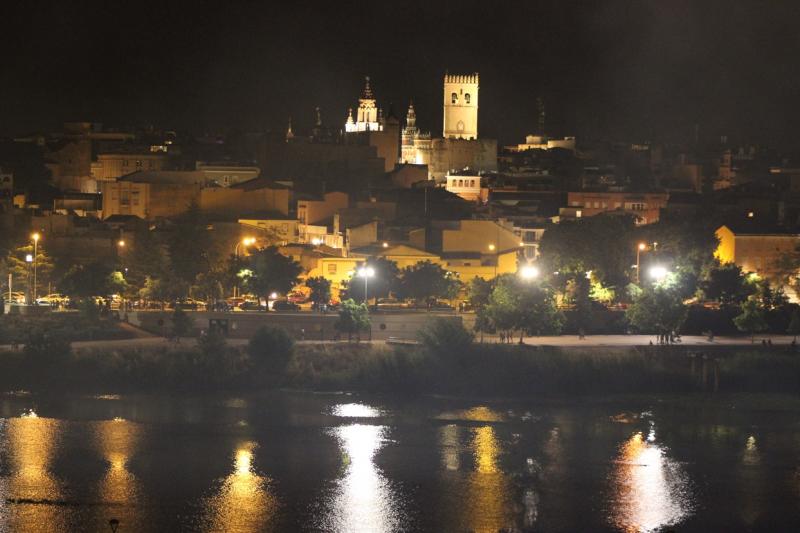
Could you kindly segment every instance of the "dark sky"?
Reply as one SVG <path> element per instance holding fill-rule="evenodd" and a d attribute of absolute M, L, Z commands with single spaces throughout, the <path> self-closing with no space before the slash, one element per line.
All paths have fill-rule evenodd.
<path fill-rule="evenodd" d="M 441 135 L 441 79 L 443 72 L 481 72 L 480 135 L 512 143 L 536 127 L 536 95 L 545 97 L 551 133 L 599 137 L 673 139 L 692 134 L 696 122 L 706 138 L 724 133 L 755 143 L 796 136 L 800 129 L 800 10 L 796 1 L 705 1 L 699 0 L 555 2 L 482 1 L 368 2 L 202 2 L 61 2 L 46 3 L 16 1 L 4 6 L 0 95 L 0 133 L 19 133 L 54 126 L 65 120 L 91 120 L 113 125 L 151 124 L 198 130 L 283 128 L 289 113 L 294 117 L 296 131 L 310 128 L 314 105 L 321 105 L 326 123 L 341 125 L 348 106 L 355 104 L 365 74 L 370 74 L 379 103 L 404 115 L 409 97 L 417 102 L 419 125 Z"/>

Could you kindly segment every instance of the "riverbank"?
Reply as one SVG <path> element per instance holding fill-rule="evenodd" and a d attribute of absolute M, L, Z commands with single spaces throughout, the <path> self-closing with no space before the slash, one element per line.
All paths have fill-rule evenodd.
<path fill-rule="evenodd" d="M 447 394 L 483 396 L 514 396 L 651 393 L 658 392 L 800 392 L 800 358 L 784 346 L 546 346 L 485 344 L 475 343 L 458 347 L 394 346 L 383 344 L 304 343 L 295 345 L 283 371 L 266 370 L 251 359 L 244 345 L 205 347 L 193 345 L 156 345 L 72 350 L 62 345 L 40 347 L 41 352 L 0 352 L 0 387 L 4 390 L 32 390 L 51 389 L 100 393 L 118 393 L 140 391 L 186 392 L 212 390 L 246 391 L 279 388 L 326 391 L 352 391 Z"/>

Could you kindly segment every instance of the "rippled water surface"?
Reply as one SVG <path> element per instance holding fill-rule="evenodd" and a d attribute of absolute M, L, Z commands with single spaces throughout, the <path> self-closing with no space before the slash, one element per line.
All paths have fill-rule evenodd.
<path fill-rule="evenodd" d="M 145 396 L 48 397 L 12 394 L 0 397 L 0 531 L 109 531 L 109 519 L 119 519 L 119 531 L 466 531 L 739 531 L 799 531 L 800 523 L 800 400 L 793 397 L 714 397 L 687 396 L 583 399 L 572 401 L 477 401 L 453 399 L 283 393 L 259 396 L 184 398 Z"/>

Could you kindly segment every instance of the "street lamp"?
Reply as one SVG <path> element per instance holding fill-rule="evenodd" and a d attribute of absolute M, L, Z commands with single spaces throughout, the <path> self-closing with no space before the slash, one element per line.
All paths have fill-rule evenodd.
<path fill-rule="evenodd" d="M 37 264 L 38 246 L 38 242 L 41 236 L 38 232 L 34 232 L 31 236 L 34 243 L 33 266 L 34 277 L 33 288 L 33 301 L 35 306 L 37 296 Z"/>
<path fill-rule="evenodd" d="M 366 304 L 368 300 L 368 279 L 374 276 L 375 272 L 374 268 L 369 266 L 358 268 L 357 275 L 364 279 L 365 292 L 364 299 L 364 303 Z"/>
<path fill-rule="evenodd" d="M 531 265 L 527 265 L 522 267 L 520 271 L 520 275 L 524 280 L 528 281 L 534 279 L 538 277 L 540 273 L 539 269 L 535 266 Z"/>
<path fill-rule="evenodd" d="M 239 247 L 243 245 L 246 247 L 255 244 L 257 238 L 253 237 L 243 237 L 236 245 L 234 251 L 235 258 L 238 259 L 239 257 Z M 234 298 L 238 297 L 238 279 L 234 287 L 234 292 L 233 296 Z"/>
<path fill-rule="evenodd" d="M 636 262 L 636 281 L 638 285 L 640 282 L 640 253 L 646 250 L 647 247 L 645 243 L 639 243 L 637 247 Z"/>
<path fill-rule="evenodd" d="M 649 273 L 650 277 L 655 280 L 659 281 L 665 278 L 668 274 L 668 270 L 663 266 L 657 265 L 650 268 Z"/>

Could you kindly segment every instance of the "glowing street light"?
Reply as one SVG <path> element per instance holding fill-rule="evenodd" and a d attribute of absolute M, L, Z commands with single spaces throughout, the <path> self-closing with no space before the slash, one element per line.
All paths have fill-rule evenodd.
<path fill-rule="evenodd" d="M 668 275 L 668 271 L 665 267 L 658 265 L 650 267 L 649 274 L 652 279 L 659 281 L 664 279 Z"/>
<path fill-rule="evenodd" d="M 373 267 L 368 266 L 364 266 L 357 270 L 357 275 L 364 279 L 365 292 L 364 299 L 364 303 L 367 303 L 368 299 L 368 279 L 375 275 L 375 271 Z"/>
<path fill-rule="evenodd" d="M 637 247 L 636 266 L 636 281 L 638 285 L 640 281 L 640 253 L 647 249 L 646 243 L 639 243 Z"/>
<path fill-rule="evenodd" d="M 243 246 L 247 247 L 256 243 L 256 237 L 243 237 L 236 245 L 234 251 L 235 258 L 238 259 L 239 257 L 239 247 Z M 235 299 L 238 295 L 238 280 L 234 287 L 234 293 L 233 295 Z"/>
<path fill-rule="evenodd" d="M 33 301 L 35 305 L 37 296 L 37 264 L 38 246 L 38 242 L 41 237 L 38 232 L 34 232 L 31 236 L 34 244 L 33 265 Z"/>
<path fill-rule="evenodd" d="M 34 259 L 32 254 L 26 254 L 25 259 L 26 262 L 31 263 L 32 263 Z"/>
<path fill-rule="evenodd" d="M 531 280 L 536 278 L 540 275 L 540 271 L 536 266 L 530 265 L 524 265 L 520 270 L 520 276 L 525 280 Z"/>
<path fill-rule="evenodd" d="M 117 242 L 117 246 L 121 248 L 123 248 L 127 245 L 126 244 L 125 240 L 121 239 Z"/>
<path fill-rule="evenodd" d="M 494 251 L 496 248 L 495 244 L 490 244 L 489 243 L 488 248 L 490 251 Z"/>

